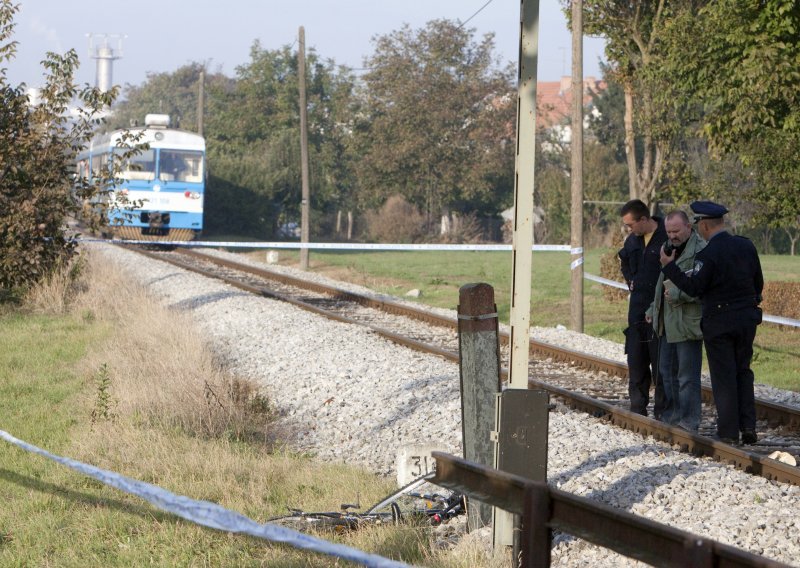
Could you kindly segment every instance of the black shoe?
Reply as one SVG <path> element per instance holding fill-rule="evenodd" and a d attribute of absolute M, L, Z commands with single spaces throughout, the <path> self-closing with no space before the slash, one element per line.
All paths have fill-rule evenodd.
<path fill-rule="evenodd" d="M 755 429 L 743 429 L 741 434 L 742 444 L 755 444 L 758 440 L 758 438 Z"/>
<path fill-rule="evenodd" d="M 715 434 L 712 439 L 726 444 L 736 446 L 740 445 L 738 437 L 734 438 L 720 436 Z"/>

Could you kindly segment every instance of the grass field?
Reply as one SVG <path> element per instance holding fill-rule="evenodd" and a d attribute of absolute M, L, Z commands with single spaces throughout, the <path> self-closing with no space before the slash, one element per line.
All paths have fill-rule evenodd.
<path fill-rule="evenodd" d="M 381 292 L 401 296 L 411 289 L 421 289 L 420 302 L 434 306 L 453 309 L 457 307 L 459 288 L 469 282 L 485 282 L 493 285 L 501 321 L 508 322 L 510 308 L 511 254 L 505 252 L 411 251 L 407 252 L 311 251 L 310 269 L 339 279 L 359 284 Z M 570 285 L 569 254 L 564 252 L 534 252 L 533 257 L 531 323 L 536 326 L 570 325 Z M 761 325 L 756 340 L 753 366 L 757 382 L 800 391 L 800 329 L 793 330 L 770 325 Z M 603 296 L 601 284 L 584 281 L 584 333 L 621 343 L 627 315 L 626 301 L 610 302 Z M 761 257 L 765 281 L 800 281 L 800 258 L 770 255 Z M 585 271 L 599 276 L 600 258 L 607 250 L 599 249 L 586 252 Z M 297 266 L 299 256 L 297 252 L 280 250 L 281 263 Z M 264 260 L 264 251 L 246 253 L 251 256 Z"/>
<path fill-rule="evenodd" d="M 183 316 L 166 310 L 130 281 L 108 270 L 91 270 L 85 290 L 65 313 L 38 314 L 0 306 L 0 428 L 21 439 L 53 452 L 159 486 L 189 498 L 212 501 L 260 522 L 285 512 L 288 505 L 314 510 L 337 510 L 341 502 L 374 503 L 395 488 L 394 481 L 358 468 L 315 461 L 312 456 L 294 454 L 281 445 L 281 432 L 274 427 L 268 400 L 249 395 L 244 381 L 225 375 L 210 356 L 211 351 Z M 128 567 L 133 566 L 231 566 L 322 567 L 342 566 L 342 561 L 258 539 L 200 527 L 152 507 L 148 503 L 0 440 L 0 566 Z M 464 541 L 456 550 L 436 550 L 426 527 L 387 526 L 322 537 L 417 565 L 456 568 L 494 565 L 477 542 Z"/>

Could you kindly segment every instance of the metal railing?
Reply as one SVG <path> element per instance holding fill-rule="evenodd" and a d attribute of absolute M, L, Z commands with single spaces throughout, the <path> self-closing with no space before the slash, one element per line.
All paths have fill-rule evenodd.
<path fill-rule="evenodd" d="M 542 568 L 550 566 L 553 530 L 558 530 L 632 558 L 657 566 L 681 568 L 687 567 L 730 568 L 759 567 L 780 568 L 788 565 L 631 514 L 615 508 L 550 487 L 546 484 L 483 466 L 440 452 L 433 452 L 436 463 L 436 473 L 431 482 L 464 493 L 470 497 L 521 516 L 521 559 L 518 565 L 524 568 Z"/>

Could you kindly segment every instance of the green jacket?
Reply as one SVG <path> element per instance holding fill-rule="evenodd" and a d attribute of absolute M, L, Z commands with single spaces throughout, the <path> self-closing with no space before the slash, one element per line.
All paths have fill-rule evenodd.
<path fill-rule="evenodd" d="M 681 291 L 669 281 L 667 285 L 672 301 L 667 301 L 663 294 L 664 286 L 664 276 L 663 271 L 659 276 L 656 286 L 654 300 L 645 314 L 652 317 L 652 324 L 657 336 L 661 337 L 665 332 L 668 343 L 675 343 L 690 340 L 702 339 L 702 334 L 700 326 L 701 314 L 701 307 L 700 300 Z M 681 255 L 676 262 L 677 266 L 688 274 L 694 268 L 694 256 L 706 246 L 706 242 L 693 230 Z"/>

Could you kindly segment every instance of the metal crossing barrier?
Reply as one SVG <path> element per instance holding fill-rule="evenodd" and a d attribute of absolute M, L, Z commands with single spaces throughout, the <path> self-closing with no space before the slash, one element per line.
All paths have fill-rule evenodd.
<path fill-rule="evenodd" d="M 653 565 L 667 567 L 786 568 L 788 565 L 640 517 L 618 509 L 550 487 L 546 484 L 480 465 L 440 452 L 432 452 L 436 462 L 436 472 L 431 482 L 461 492 L 477 500 L 494 505 L 522 517 L 521 568 L 545 568 L 551 565 L 552 530 L 558 530 Z"/>

